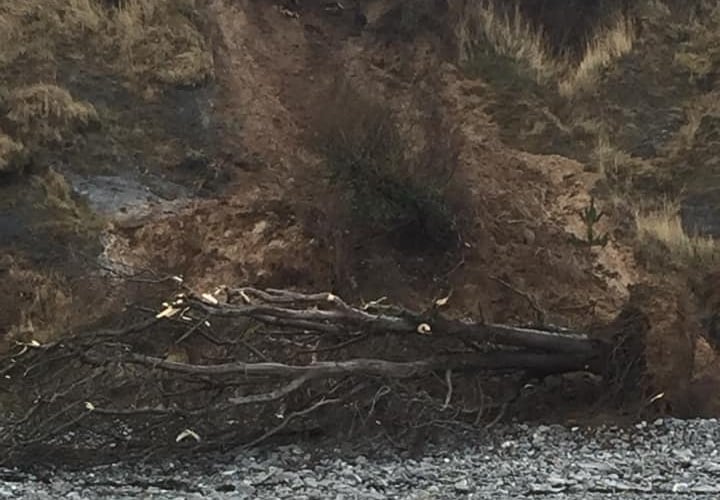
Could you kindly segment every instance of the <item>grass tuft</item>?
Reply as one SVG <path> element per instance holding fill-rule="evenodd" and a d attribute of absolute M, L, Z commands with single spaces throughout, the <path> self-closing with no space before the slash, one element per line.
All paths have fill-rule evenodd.
<path fill-rule="evenodd" d="M 587 46 L 580 63 L 569 72 L 567 76 L 559 81 L 558 90 L 563 97 L 571 97 L 580 92 L 590 90 L 596 85 L 599 79 L 600 72 L 611 65 L 614 61 L 632 50 L 634 41 L 634 29 L 632 21 L 624 16 L 618 15 L 614 23 L 607 29 L 602 30 L 593 37 Z"/>
<path fill-rule="evenodd" d="M 636 211 L 635 220 L 641 246 L 652 246 L 660 243 L 670 252 L 673 262 L 688 266 L 703 268 L 720 263 L 720 245 L 711 237 L 688 235 L 682 225 L 678 204 L 665 201 L 660 208 L 649 212 Z"/>
<path fill-rule="evenodd" d="M 77 34 L 98 33 L 102 30 L 107 28 L 107 19 L 105 10 L 97 0 L 66 0 L 66 5 L 62 13 L 62 25 L 68 32 Z"/>
<path fill-rule="evenodd" d="M 685 110 L 685 122 L 679 129 L 667 146 L 667 149 L 670 154 L 681 154 L 693 149 L 698 141 L 703 139 L 698 136 L 704 119 L 720 116 L 720 92 L 712 91 L 698 97 L 698 98 L 688 104 Z"/>
<path fill-rule="evenodd" d="M 196 0 L 126 0 L 113 7 L 102 0 L 25 0 L 21 2 L 3 2 L 0 6 L 0 71 L 15 63 L 22 66 L 28 62 L 50 64 L 49 71 L 67 57 L 86 59 L 93 53 L 101 59 L 100 63 L 110 65 L 119 73 L 131 79 L 134 84 L 144 90 L 150 85 L 197 85 L 206 81 L 212 74 L 213 62 L 210 49 L 198 26 L 200 9 Z"/>
<path fill-rule="evenodd" d="M 195 0 L 126 0 L 113 14 L 113 37 L 118 46 L 121 66 L 126 76 L 136 80 L 162 84 L 190 86 L 204 83 L 212 74 L 213 62 L 211 53 L 204 38 L 191 18 L 196 9 Z"/>
<path fill-rule="evenodd" d="M 9 95 L 7 104 L 8 110 L 6 118 L 15 132 L 14 136 L 22 138 L 29 138 L 34 142 L 38 142 L 46 144 L 58 143 L 69 138 L 91 125 L 97 124 L 99 120 L 97 112 L 91 104 L 75 100 L 68 91 L 55 85 L 42 83 L 18 88 Z"/>
<path fill-rule="evenodd" d="M 102 229 L 104 221 L 83 202 L 76 198 L 71 187 L 64 176 L 50 167 L 41 174 L 33 176 L 33 183 L 37 188 L 41 189 L 43 194 L 41 206 L 36 207 L 50 211 L 53 215 L 46 223 L 47 228 L 77 234 L 94 234 Z"/>
<path fill-rule="evenodd" d="M 535 81 L 541 84 L 551 80 L 564 70 L 564 62 L 560 61 L 551 54 L 544 33 L 530 24 L 521 13 L 517 4 L 514 10 L 502 13 L 492 1 L 484 0 L 476 2 L 467 2 L 459 11 L 455 31 L 459 52 L 459 59 L 461 64 L 472 66 L 475 60 L 491 50 L 494 55 L 512 59 L 523 66 Z"/>
<path fill-rule="evenodd" d="M 4 296 L 0 292 L 0 300 L 5 304 L 14 303 L 23 305 L 16 311 L 10 312 L 10 323 L 5 338 L 0 338 L 0 353 L 6 351 L 11 342 L 36 340 L 42 343 L 56 339 L 58 331 L 65 331 L 71 321 L 71 310 L 72 294 L 66 283 L 56 273 L 46 273 L 30 269 L 26 263 L 15 260 L 10 254 L 3 255 L 3 265 L 8 270 L 4 278 Z M 9 293 L 22 298 L 9 302 Z"/>
<path fill-rule="evenodd" d="M 511 10 L 501 10 L 490 0 L 465 3 L 459 13 L 455 31 L 459 52 L 459 59 L 462 64 L 472 66 L 474 61 L 490 48 L 494 55 L 510 59 L 526 70 L 537 84 L 554 83 L 563 97 L 570 97 L 581 91 L 591 89 L 598 80 L 601 70 L 632 49 L 634 40 L 634 29 L 632 21 L 619 13 L 610 27 L 599 31 L 589 42 L 579 63 L 573 65 L 566 55 L 553 55 L 544 32 L 531 24 L 520 11 L 518 3 Z"/>
<path fill-rule="evenodd" d="M 0 174 L 12 174 L 21 172 L 23 170 L 25 163 L 24 159 L 25 155 L 25 147 L 20 143 L 15 141 L 8 136 L 0 132 Z"/>

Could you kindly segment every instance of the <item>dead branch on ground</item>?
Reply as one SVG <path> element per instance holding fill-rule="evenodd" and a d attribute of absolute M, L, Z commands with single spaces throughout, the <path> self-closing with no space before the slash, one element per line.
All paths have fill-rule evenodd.
<path fill-rule="evenodd" d="M 367 415 L 378 414 L 378 389 L 388 380 L 404 380 L 427 385 L 435 373 L 446 382 L 434 392 L 440 411 L 450 411 L 453 403 L 468 397 L 460 379 L 468 374 L 485 373 L 528 372 L 546 374 L 579 371 L 601 371 L 608 347 L 582 333 L 476 322 L 444 316 L 435 305 L 422 313 L 375 301 L 356 308 L 332 293 L 302 293 L 288 290 L 222 287 L 212 293 L 197 293 L 184 289 L 152 316 L 141 318 L 130 326 L 73 333 L 49 343 L 24 342 L 0 361 L 0 372 L 17 394 L 31 395 L 28 401 L 18 401 L 17 411 L 1 417 L 0 455 L 18 458 L 27 444 L 61 445 L 72 431 L 75 440 L 85 430 L 99 447 L 106 448 L 111 441 L 116 449 L 160 446 L 171 447 L 175 437 L 191 428 L 206 447 L 219 440 L 253 445 L 290 428 L 298 417 L 320 418 L 321 411 L 341 411 L 342 403 L 368 407 Z M 117 431 L 120 424 L 130 429 L 124 434 Z M 118 435 L 125 436 L 126 443 L 117 443 Z"/>

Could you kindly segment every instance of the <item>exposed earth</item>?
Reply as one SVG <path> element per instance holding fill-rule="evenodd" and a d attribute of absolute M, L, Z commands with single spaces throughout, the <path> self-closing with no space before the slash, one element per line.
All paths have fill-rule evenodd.
<path fill-rule="evenodd" d="M 0 496 L 23 498 L 125 496 L 248 498 L 476 498 L 549 494 L 562 498 L 609 498 L 621 490 L 626 498 L 669 498 L 674 494 L 717 497 L 716 420 L 667 420 L 632 428 L 638 419 L 720 417 L 720 254 L 712 237 L 718 235 L 718 98 L 720 9 L 709 2 L 588 2 L 586 8 L 564 8 L 530 0 L 514 11 L 492 2 L 362 0 L 347 6 L 319 1 L 88 1 L 31 0 L 22 5 L 0 0 L 0 76 L 0 364 L 7 383 L 0 393 L 0 429 L 34 415 L 36 403 L 56 404 L 95 375 L 95 365 L 63 365 L 43 379 L 58 383 L 57 398 L 20 385 L 11 365 L 27 351 L 61 343 L 65 335 L 125 327 L 131 320 L 163 311 L 177 283 L 201 295 L 228 285 L 334 293 L 354 305 L 379 300 L 421 312 L 441 300 L 443 315 L 492 323 L 564 327 L 611 345 L 633 345 L 643 363 L 627 367 L 629 384 L 571 373 L 548 382 L 541 373 L 527 374 L 542 389 L 504 408 L 493 430 L 448 435 L 448 447 L 430 444 L 424 458 L 401 457 L 395 445 L 383 456 L 361 459 L 322 448 L 347 420 L 323 413 L 327 433 L 318 450 L 313 442 L 198 459 L 190 464 L 109 467 L 89 473 L 0 470 Z M 141 353 L 196 366 L 226 361 L 236 344 L 252 340 L 253 325 L 238 330 L 238 342 L 219 343 L 209 322 L 194 327 L 203 337 L 178 334 L 169 318 L 150 333 Z M 302 344 L 289 335 L 282 353 L 248 347 L 248 361 L 272 361 L 294 349 L 318 359 L 435 354 L 446 345 L 425 343 L 408 350 L 385 339 L 343 350 Z M 67 408 L 102 402 L 120 412 L 160 405 L 151 394 L 170 392 L 159 375 L 140 386 L 87 389 Z M 416 382 L 442 405 L 448 372 Z M 410 426 L 402 419 L 382 426 L 389 434 Z M 602 427 L 603 422 L 630 424 L 632 431 Z M 502 381 L 483 382 L 502 396 Z M 260 435 L 269 423 L 253 414 Z"/>

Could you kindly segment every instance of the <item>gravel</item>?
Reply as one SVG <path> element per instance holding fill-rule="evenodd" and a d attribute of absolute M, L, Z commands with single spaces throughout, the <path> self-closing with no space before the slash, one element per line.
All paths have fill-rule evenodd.
<path fill-rule="evenodd" d="M 445 499 L 507 499 L 534 496 L 557 499 L 622 499 L 720 498 L 720 421 L 713 419 L 685 421 L 666 419 L 623 428 L 609 426 L 590 428 L 517 424 L 488 430 L 449 436 L 447 446 L 430 445 L 423 456 L 408 459 L 389 449 L 378 456 L 349 455 L 336 450 L 325 450 L 319 455 L 317 449 L 306 443 L 197 459 L 191 462 L 169 461 L 163 464 L 125 464 L 88 469 L 81 472 L 28 473 L 0 468 L 0 498 L 46 499 L 143 498 L 168 499 Z"/>

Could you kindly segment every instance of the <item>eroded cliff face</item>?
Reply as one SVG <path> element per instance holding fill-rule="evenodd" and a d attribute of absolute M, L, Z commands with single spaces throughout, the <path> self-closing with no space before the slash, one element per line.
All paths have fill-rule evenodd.
<path fill-rule="evenodd" d="M 604 181 L 603 174 L 563 155 L 530 153 L 504 139 L 510 132 L 491 114 L 499 94 L 488 79 L 459 66 L 453 24 L 461 2 L 420 2 L 424 7 L 412 12 L 391 1 L 360 2 L 358 9 L 333 10 L 323 2 L 287 3 L 213 0 L 194 4 L 181 25 L 201 37 L 174 55 L 197 62 L 186 74 L 211 73 L 213 78 L 192 79 L 179 90 L 166 67 L 149 87 L 119 76 L 116 69 L 99 65 L 78 46 L 69 60 L 60 59 L 58 81 L 99 113 L 101 128 L 83 132 L 81 143 L 57 161 L 58 151 L 46 146 L 36 159 L 35 185 L 22 176 L 2 186 L 6 193 L 33 192 L 37 203 L 9 203 L 0 216 L 0 226 L 7 255 L 0 269 L 9 284 L 0 299 L 0 329 L 6 342 L 36 338 L 41 342 L 67 327 L 78 327 L 120 310 L 128 300 L 155 300 L 147 288 L 121 278 L 182 276 L 188 286 L 204 292 L 220 285 L 250 285 L 336 291 L 355 301 L 383 297 L 420 310 L 437 297 L 449 295 L 448 314 L 515 323 L 542 321 L 583 330 L 611 322 L 631 303 L 651 322 L 648 346 L 656 376 L 652 388 L 685 405 L 694 373 L 697 329 L 685 278 L 676 269 L 651 270 L 636 261 L 633 213 L 626 201 L 595 200 L 607 213 L 592 228 L 602 242 L 588 241 L 588 222 L 580 216 L 591 204 L 593 190 Z M 441 191 L 455 213 L 447 219 L 453 243 L 439 251 L 412 232 L 354 230 L 348 191 L 329 179 L 327 160 L 315 143 L 319 121 L 327 107 L 351 124 L 354 116 L 343 116 L 344 102 L 331 98 L 343 84 L 389 109 L 411 154 L 425 160 L 425 172 L 451 172 Z M 48 259 L 45 240 L 60 233 L 66 240 L 55 261 Z M 703 384 L 712 379 L 714 354 L 703 344 Z M 65 181 L 52 184 L 41 167 L 52 166 Z M 212 60 L 211 70 L 196 61 Z M 158 69 L 147 63 L 143 75 Z"/>
<path fill-rule="evenodd" d="M 222 113 L 243 115 L 243 128 L 233 139 L 263 162 L 242 172 L 220 200 L 200 201 L 130 229 L 116 228 L 111 252 L 137 266 L 166 267 L 184 275 L 194 285 L 210 287 L 214 284 L 253 281 L 275 269 L 279 284 L 285 271 L 301 286 L 329 287 L 336 253 L 297 214 L 308 196 L 319 194 L 319 204 L 328 199 L 329 188 L 308 177 L 322 177 L 322 160 L 309 142 L 315 107 L 323 105 L 322 95 L 332 96 L 334 81 L 342 79 L 372 95 L 381 95 L 409 130 L 426 124 L 435 102 L 437 111 L 431 137 L 419 137 L 418 142 L 454 134 L 455 160 L 454 183 L 465 191 L 467 220 L 462 229 L 464 264 L 447 277 L 434 276 L 432 268 L 446 256 L 408 256 L 390 248 L 375 255 L 367 247 L 348 264 L 368 259 L 367 268 L 350 271 L 361 294 L 392 292 L 398 299 L 427 300 L 446 286 L 453 286 L 458 302 L 475 303 L 464 313 L 478 314 L 478 304 L 487 300 L 487 314 L 504 320 L 530 319 L 533 314 L 526 301 L 511 290 L 514 284 L 536 297 L 543 309 L 568 308 L 577 318 L 589 315 L 577 309 L 594 302 L 598 320 L 610 318 L 628 297 L 628 286 L 640 279 L 631 253 L 614 240 L 604 247 L 585 248 L 575 240 L 586 238 L 578 212 L 588 204 L 596 174 L 585 173 L 581 164 L 558 156 L 531 155 L 506 147 L 498 140 L 496 127 L 484 110 L 484 82 L 467 78 L 444 56 L 440 42 L 431 35 L 418 37 L 411 43 L 385 40 L 368 25 L 360 34 L 346 33 L 349 21 L 325 15 L 320 6 L 304 5 L 300 19 L 287 16 L 270 4 L 247 5 L 214 3 L 212 7 L 223 52 L 218 81 L 227 100 L 218 105 Z M 415 276 L 406 268 L 410 259 L 427 259 L 427 269 Z M 465 287 L 479 286 L 484 292 L 461 290 Z M 492 307 L 492 302 L 503 302 L 503 308 Z M 382 274 L 382 282 L 373 282 L 376 275 Z"/>

